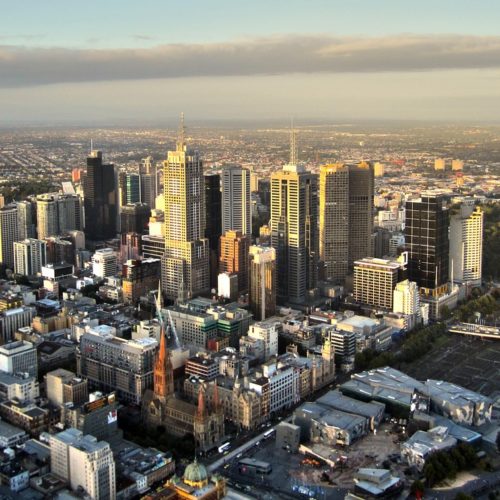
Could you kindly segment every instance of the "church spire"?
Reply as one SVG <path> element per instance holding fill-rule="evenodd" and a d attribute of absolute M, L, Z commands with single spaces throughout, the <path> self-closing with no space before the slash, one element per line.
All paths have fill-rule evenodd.
<path fill-rule="evenodd" d="M 173 394 L 174 390 L 173 377 L 173 369 L 169 353 L 167 348 L 164 328 L 162 324 L 160 336 L 160 344 L 155 364 L 154 373 L 154 395 L 160 398 L 165 398 Z"/>
<path fill-rule="evenodd" d="M 197 417 L 199 418 L 204 418 L 206 413 L 205 400 L 205 388 L 204 384 L 200 384 L 200 387 L 198 392 L 198 396 Z"/>

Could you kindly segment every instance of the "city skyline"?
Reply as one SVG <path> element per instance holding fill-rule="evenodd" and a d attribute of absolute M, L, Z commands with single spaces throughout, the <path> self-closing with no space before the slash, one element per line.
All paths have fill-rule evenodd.
<path fill-rule="evenodd" d="M 27 18 L 19 7 L 11 6 L 5 14 L 0 41 L 0 105 L 3 109 L 1 125 L 25 122 L 111 123 L 135 119 L 141 122 L 170 120 L 183 110 L 194 120 L 221 119 L 283 119 L 293 115 L 308 119 L 334 120 L 387 119 L 498 121 L 495 110 L 500 104 L 500 38 L 495 22 L 500 7 L 494 1 L 421 3 L 408 9 L 406 2 L 318 2 L 253 2 L 251 7 L 223 1 L 178 3 L 149 1 L 141 6 L 91 2 L 86 10 L 76 14 L 57 1 L 42 7 L 30 1 L 32 15 Z"/>

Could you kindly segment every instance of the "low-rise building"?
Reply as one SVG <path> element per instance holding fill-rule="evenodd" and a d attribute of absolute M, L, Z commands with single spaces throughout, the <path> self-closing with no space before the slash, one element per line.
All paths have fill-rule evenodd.
<path fill-rule="evenodd" d="M 427 431 L 417 431 L 405 442 L 401 446 L 401 457 L 411 466 L 415 466 L 418 470 L 422 470 L 428 457 L 435 452 L 446 450 L 452 448 L 457 444 L 457 440 L 449 435 L 448 430 L 444 427 L 436 427 Z"/>

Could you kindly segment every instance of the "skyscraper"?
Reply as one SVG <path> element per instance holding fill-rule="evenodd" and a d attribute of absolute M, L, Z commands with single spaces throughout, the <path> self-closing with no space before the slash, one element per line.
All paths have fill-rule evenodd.
<path fill-rule="evenodd" d="M 83 219 L 81 199 L 79 195 L 73 194 L 48 193 L 37 196 L 37 224 L 38 238 L 41 239 L 62 234 L 70 231 L 83 229 L 82 225 Z"/>
<path fill-rule="evenodd" d="M 18 222 L 19 239 L 33 238 L 36 236 L 35 209 L 34 205 L 31 201 L 25 200 L 26 201 L 17 202 Z"/>
<path fill-rule="evenodd" d="M 177 299 L 181 293 L 188 298 L 209 291 L 209 245 L 208 240 L 205 236 L 205 195 L 202 162 L 197 151 L 189 151 L 185 143 L 184 130 L 184 122 L 182 116 L 179 136 L 175 151 L 169 151 L 167 158 L 164 162 L 165 234 L 165 251 L 162 261 L 162 289 L 169 299 Z"/>
<path fill-rule="evenodd" d="M 405 240 L 409 258 L 408 265 L 408 277 L 411 281 L 415 281 L 424 295 L 438 296 L 446 291 L 449 277 L 449 212 L 443 205 L 443 198 L 439 196 L 427 195 L 422 195 L 422 198 L 406 201 L 406 208 Z"/>
<path fill-rule="evenodd" d="M 240 231 L 233 231 L 231 230 L 226 232 L 221 236 L 220 241 L 219 273 L 225 273 L 236 274 L 238 277 L 238 293 L 244 293 L 248 291 L 248 254 L 251 241 L 249 236 L 244 234 Z"/>
<path fill-rule="evenodd" d="M 482 269 L 483 233 L 484 213 L 480 206 L 476 206 L 470 203 L 463 203 L 458 210 L 451 215 L 450 220 L 450 275 L 453 269 L 453 280 L 459 283 L 466 283 L 473 286 L 477 286 L 481 285 Z"/>
<path fill-rule="evenodd" d="M 141 160 L 140 170 L 139 172 L 140 178 L 141 198 L 141 202 L 147 204 L 151 209 L 155 209 L 155 201 L 157 194 L 157 176 L 156 167 L 153 163 L 151 155 Z"/>
<path fill-rule="evenodd" d="M 46 241 L 31 238 L 20 241 L 14 243 L 14 271 L 18 274 L 28 276 L 32 276 L 41 272 L 41 267 L 47 264 L 47 245 Z"/>
<path fill-rule="evenodd" d="M 87 159 L 87 169 L 84 181 L 85 215 L 85 227 L 87 238 L 93 241 L 97 241 L 114 238 L 116 236 L 117 216 L 117 202 L 115 169 L 113 164 L 104 164 L 102 160 L 102 151 L 92 151 Z"/>
<path fill-rule="evenodd" d="M 206 220 L 205 237 L 209 240 L 210 264 L 210 289 L 217 288 L 218 262 L 219 254 L 218 256 L 219 240 L 222 234 L 222 222 L 221 203 L 222 197 L 220 184 L 221 179 L 219 174 L 211 173 L 204 175 L 205 187 Z"/>
<path fill-rule="evenodd" d="M 37 233 L 39 240 L 50 236 L 54 236 L 58 234 L 58 224 L 57 195 L 53 194 L 45 194 L 37 196 Z"/>
<path fill-rule="evenodd" d="M 10 204 L 0 208 L 0 263 L 11 269 L 14 267 L 14 242 L 19 240 L 18 223 L 17 216 L 18 218 L 17 206 L 14 204 Z"/>
<path fill-rule="evenodd" d="M 141 234 L 147 233 L 148 222 L 150 217 L 150 206 L 144 203 L 136 202 L 138 203 L 130 203 L 121 207 L 120 219 L 121 219 L 120 229 L 122 234 L 133 232 Z"/>
<path fill-rule="evenodd" d="M 133 173 L 120 172 L 119 177 L 119 182 L 120 204 L 122 206 L 133 203 L 137 203 L 141 201 L 141 179 L 139 174 Z"/>
<path fill-rule="evenodd" d="M 271 244 L 276 251 L 278 282 L 277 296 L 279 302 L 303 303 L 306 299 L 307 293 L 317 286 L 317 277 L 318 239 L 317 222 L 318 200 L 318 187 L 317 176 L 307 171 L 296 163 L 295 133 L 292 129 L 290 163 L 284 166 L 282 171 L 273 174 L 271 178 Z"/>
<path fill-rule="evenodd" d="M 331 164 L 322 166 L 320 172 L 320 259 L 324 264 L 325 280 L 342 283 L 353 268 L 355 261 L 373 255 L 372 235 L 373 231 L 374 185 L 373 168 L 369 163 L 363 162 L 358 165 Z"/>
<path fill-rule="evenodd" d="M 276 253 L 274 248 L 254 245 L 249 247 L 249 296 L 250 308 L 254 318 L 259 321 L 262 321 L 269 317 L 274 315 L 276 311 Z"/>
<path fill-rule="evenodd" d="M 241 231 L 245 235 L 251 235 L 252 229 L 251 202 L 250 179 L 250 171 L 239 166 L 233 165 L 223 167 L 222 174 L 222 233 L 231 230 Z"/>
<path fill-rule="evenodd" d="M 98 500 L 112 500 L 116 498 L 115 463 L 110 445 L 104 441 L 98 441 L 93 435 L 85 435 L 77 429 L 71 428 L 57 434 L 50 436 L 51 471 L 67 481 L 73 490 L 81 489 L 92 498 Z"/>
<path fill-rule="evenodd" d="M 374 175 L 373 166 L 367 162 L 362 162 L 357 165 L 349 165 L 349 172 L 349 268 L 352 269 L 354 262 L 365 257 L 369 257 L 373 255 L 372 235 L 373 231 L 374 189 Z"/>
<path fill-rule="evenodd" d="M 349 250 L 349 233 L 350 229 L 349 222 L 349 166 L 340 163 L 321 166 L 320 172 L 320 205 L 319 209 L 320 235 L 319 241 L 320 253 L 320 258 L 324 265 L 326 281 L 343 282 L 348 274 Z"/>

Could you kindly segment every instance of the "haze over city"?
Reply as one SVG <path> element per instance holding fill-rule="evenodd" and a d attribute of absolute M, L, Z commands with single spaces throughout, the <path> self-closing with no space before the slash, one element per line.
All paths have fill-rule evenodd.
<path fill-rule="evenodd" d="M 122 123 L 132 120 L 141 124 L 171 122 L 182 110 L 194 120 L 288 120 L 290 116 L 326 121 L 378 119 L 404 120 L 497 121 L 500 104 L 500 37 L 498 32 L 499 4 L 495 0 L 421 2 L 314 0 L 234 2 L 224 0 L 202 1 L 86 2 L 77 12 L 66 3 L 58 0 L 45 3 L 30 1 L 4 7 L 0 22 L 0 125 L 25 122 Z"/>

